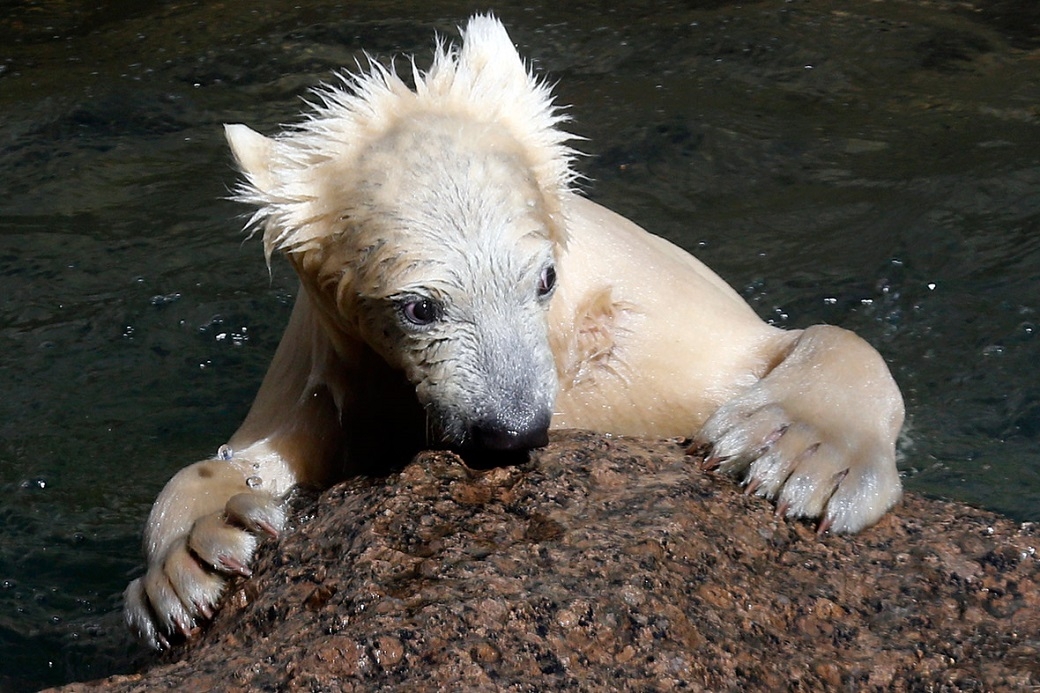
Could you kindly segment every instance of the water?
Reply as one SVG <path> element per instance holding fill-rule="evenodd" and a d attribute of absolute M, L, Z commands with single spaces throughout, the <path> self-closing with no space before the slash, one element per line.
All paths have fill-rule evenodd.
<path fill-rule="evenodd" d="M 884 353 L 907 397 L 911 425 L 903 463 L 907 488 L 995 509 L 1021 521 L 1040 521 L 1040 314 L 1040 79 L 1040 11 L 1032 0 L 978 2 L 974 12 L 955 2 L 730 2 L 707 0 L 645 7 L 592 2 L 497 5 L 524 54 L 554 80 L 590 155 L 581 162 L 590 196 L 694 251 L 738 288 L 765 318 L 794 328 L 825 320 L 855 329 Z M 281 263 L 268 275 L 258 241 L 242 242 L 242 210 L 223 199 L 235 179 L 219 125 L 241 121 L 268 133 L 299 110 L 304 90 L 370 52 L 429 54 L 432 29 L 451 34 L 471 8 L 447 2 L 308 3 L 306 8 L 260 9 L 258 3 L 6 2 L 0 25 L 0 559 L 0 690 L 20 690 L 129 670 L 141 653 L 124 635 L 118 611 L 121 588 L 140 570 L 139 531 L 156 492 L 179 466 L 215 451 L 242 419 L 288 316 L 295 282 Z"/>

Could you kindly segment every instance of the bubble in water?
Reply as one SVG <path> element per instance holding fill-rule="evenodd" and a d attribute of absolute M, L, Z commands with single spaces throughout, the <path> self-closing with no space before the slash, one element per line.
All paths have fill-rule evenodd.
<path fill-rule="evenodd" d="M 262 486 L 263 482 L 261 477 L 253 475 L 247 478 L 246 481 L 247 486 L 252 489 L 255 489 Z"/>

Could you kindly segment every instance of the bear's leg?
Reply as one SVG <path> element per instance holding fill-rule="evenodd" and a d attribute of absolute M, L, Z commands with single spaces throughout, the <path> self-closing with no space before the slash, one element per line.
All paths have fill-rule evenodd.
<path fill-rule="evenodd" d="M 155 648 L 166 647 L 169 634 L 189 634 L 198 620 L 211 618 L 228 575 L 250 573 L 249 566 L 260 534 L 277 536 L 284 522 L 281 500 L 296 483 L 318 483 L 330 478 L 341 441 L 341 416 L 336 397 L 347 389 L 343 367 L 315 316 L 308 297 L 301 292 L 287 328 L 256 399 L 244 423 L 215 458 L 190 465 L 176 474 L 161 491 L 150 513 L 145 532 L 146 574 L 130 584 L 124 594 L 124 614 L 129 627 Z"/>
<path fill-rule="evenodd" d="M 777 364 L 751 388 L 722 405 L 707 421 L 695 437 L 694 446 L 708 451 L 704 466 L 742 477 L 749 492 L 778 500 L 778 515 L 794 517 L 821 517 L 820 531 L 856 532 L 877 521 L 900 497 L 901 485 L 895 462 L 895 444 L 905 414 L 901 395 L 880 355 L 857 335 L 837 327 L 818 325 L 799 332 L 785 332 L 770 343 L 770 360 Z"/>

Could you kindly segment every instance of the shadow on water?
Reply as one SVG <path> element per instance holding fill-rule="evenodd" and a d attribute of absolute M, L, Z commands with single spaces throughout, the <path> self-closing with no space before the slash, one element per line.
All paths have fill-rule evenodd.
<path fill-rule="evenodd" d="M 1040 271 L 1040 6 L 1030 0 L 975 2 L 804 2 L 500 3 L 496 8 L 536 70 L 553 78 L 590 156 L 581 160 L 590 196 L 692 250 L 737 287 L 766 319 L 793 328 L 824 321 L 856 329 L 886 355 L 907 397 L 911 425 L 902 465 L 908 488 L 986 506 L 1023 521 L 1040 521 L 1040 407 L 1038 285 Z M 451 36 L 472 8 L 461 2 L 308 3 L 304 8 L 241 2 L 50 2 L 7 2 L 0 23 L 0 414 L 0 690 L 22 690 L 131 669 L 142 652 L 124 635 L 118 611 L 122 587 L 140 570 L 139 531 L 156 492 L 180 465 L 213 452 L 242 418 L 289 314 L 295 282 L 280 263 L 269 276 L 257 242 L 241 242 L 242 211 L 224 200 L 235 178 L 220 135 L 223 122 L 245 122 L 268 133 L 296 112 L 307 88 L 371 53 L 429 55 L 432 29 Z"/>

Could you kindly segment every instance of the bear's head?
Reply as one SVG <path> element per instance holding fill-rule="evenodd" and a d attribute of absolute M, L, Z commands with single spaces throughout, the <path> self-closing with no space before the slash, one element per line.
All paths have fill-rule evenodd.
<path fill-rule="evenodd" d="M 412 63 L 413 90 L 393 70 L 372 62 L 365 74 L 342 76 L 345 87 L 324 87 L 315 92 L 320 100 L 302 123 L 270 139 L 242 125 L 226 126 L 228 141 L 247 179 L 235 197 L 258 208 L 250 224 L 264 230 L 265 253 L 286 252 L 335 345 L 361 340 L 406 375 L 444 443 L 495 449 L 529 448 L 545 444 L 558 384 L 548 337 L 547 310 L 556 283 L 556 249 L 566 241 L 561 201 L 574 180 L 571 151 L 547 86 L 528 72 L 498 20 L 479 15 L 468 22 L 461 49 L 439 42 L 432 67 L 423 74 Z"/>

